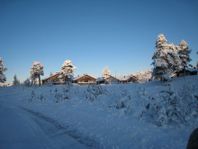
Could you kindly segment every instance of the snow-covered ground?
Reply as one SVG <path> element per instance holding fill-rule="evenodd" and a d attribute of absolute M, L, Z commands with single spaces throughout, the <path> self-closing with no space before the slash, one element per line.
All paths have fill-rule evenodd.
<path fill-rule="evenodd" d="M 198 125 L 198 76 L 191 76 L 176 79 L 165 83 L 157 81 L 149 82 L 145 84 L 123 84 L 80 86 L 76 85 L 70 86 L 65 85 L 34 87 L 10 87 L 0 88 L 0 148 L 5 149 L 48 148 L 52 149 L 69 148 L 91 148 L 124 149 L 130 148 L 137 149 L 185 149 L 190 134 Z"/>

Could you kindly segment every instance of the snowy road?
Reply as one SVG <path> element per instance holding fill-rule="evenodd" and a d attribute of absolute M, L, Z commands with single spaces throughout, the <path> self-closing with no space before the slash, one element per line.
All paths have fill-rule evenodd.
<path fill-rule="evenodd" d="M 17 107 L 11 106 L 10 107 L 3 105 L 0 104 L 0 115 L 1 119 L 0 124 L 0 149 L 54 149 L 58 149 L 63 148 L 61 149 L 74 148 L 82 148 L 80 149 L 88 148 L 92 148 L 93 143 L 87 142 L 78 136 L 76 135 L 72 135 L 72 132 L 69 133 L 69 131 L 56 122 L 50 119 L 27 110 L 23 110 Z"/>

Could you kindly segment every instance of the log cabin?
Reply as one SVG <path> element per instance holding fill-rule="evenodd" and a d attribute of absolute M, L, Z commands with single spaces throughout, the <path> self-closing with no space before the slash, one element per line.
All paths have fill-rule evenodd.
<path fill-rule="evenodd" d="M 86 74 L 83 75 L 78 77 L 74 79 L 74 83 L 76 83 L 82 85 L 95 84 L 96 84 L 96 78 L 90 75 Z"/>
<path fill-rule="evenodd" d="M 120 78 L 120 83 L 137 83 L 138 82 L 138 78 L 132 75 L 130 75 L 130 76 L 122 78 L 121 80 Z"/>
<path fill-rule="evenodd" d="M 58 73 L 53 74 L 50 76 L 42 80 L 42 84 L 65 84 L 67 82 L 72 82 L 73 80 L 71 78 L 67 77 L 65 77 L 63 81 L 61 72 L 56 72 Z"/>
<path fill-rule="evenodd" d="M 58 73 L 53 74 L 50 76 L 42 80 L 42 84 L 61 84 L 59 77 L 60 76 L 60 72 L 56 72 Z"/>
<path fill-rule="evenodd" d="M 120 83 L 120 80 L 117 78 L 111 75 L 109 75 L 106 79 L 105 77 L 105 81 L 109 84 L 115 84 Z"/>

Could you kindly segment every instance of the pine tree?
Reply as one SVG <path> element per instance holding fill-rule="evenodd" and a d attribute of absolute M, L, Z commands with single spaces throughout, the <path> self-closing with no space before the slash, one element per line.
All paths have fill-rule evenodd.
<path fill-rule="evenodd" d="M 168 62 L 167 54 L 169 51 L 169 49 L 167 47 L 167 41 L 166 37 L 162 34 L 160 34 L 157 39 L 156 44 L 156 50 L 152 58 L 153 59 L 153 63 L 152 64 L 154 65 L 153 74 L 152 73 L 153 78 L 161 80 L 168 80 L 170 75 L 169 63 Z"/>
<path fill-rule="evenodd" d="M 105 67 L 103 70 L 102 74 L 103 74 L 104 79 L 105 79 L 109 78 L 110 74 L 110 71 L 108 67 Z"/>
<path fill-rule="evenodd" d="M 0 83 L 4 83 L 6 80 L 5 74 L 4 73 L 7 69 L 4 65 L 2 58 L 0 58 Z"/>
<path fill-rule="evenodd" d="M 192 60 L 190 59 L 190 55 L 191 49 L 190 51 L 188 45 L 186 41 L 182 40 L 179 45 L 179 48 L 178 53 L 181 60 L 181 66 L 183 70 L 186 70 L 188 67 L 188 63 Z"/>
<path fill-rule="evenodd" d="M 34 61 L 36 62 L 33 62 L 30 72 L 31 80 L 32 80 L 32 84 L 37 84 L 37 80 L 39 84 L 40 87 L 41 83 L 41 77 L 39 76 L 44 75 L 44 73 L 43 68 L 44 68 L 42 64 L 40 62 Z"/>
<path fill-rule="evenodd" d="M 20 81 L 18 80 L 16 75 L 14 75 L 13 80 L 13 85 L 15 86 L 20 85 Z"/>
<path fill-rule="evenodd" d="M 161 49 L 163 46 L 163 45 L 167 44 L 167 40 L 164 34 L 159 34 L 157 39 L 156 42 L 156 47 L 157 49 Z"/>
<path fill-rule="evenodd" d="M 73 80 L 74 72 L 74 71 L 76 67 L 73 65 L 71 60 L 65 60 L 61 68 L 61 73 L 60 78 L 63 82 L 67 82 L 67 81 L 71 82 Z"/>
<path fill-rule="evenodd" d="M 180 58 L 178 53 L 180 48 L 177 48 L 179 47 L 173 44 L 170 44 L 169 49 L 170 47 L 170 50 L 167 54 L 167 61 L 169 65 L 168 65 L 170 73 L 170 76 L 172 76 L 178 72 L 180 72 L 182 69 L 182 62 Z"/>
<path fill-rule="evenodd" d="M 153 56 L 153 58 L 152 56 L 154 68 L 153 71 L 153 78 L 163 80 L 168 80 L 172 77 L 182 72 L 185 72 L 189 65 L 190 60 L 190 51 L 188 45 L 186 41 L 182 40 L 179 46 L 173 44 L 169 44 L 167 41 L 167 40 L 163 34 L 160 34 L 157 39 L 156 44 L 156 51 Z"/>

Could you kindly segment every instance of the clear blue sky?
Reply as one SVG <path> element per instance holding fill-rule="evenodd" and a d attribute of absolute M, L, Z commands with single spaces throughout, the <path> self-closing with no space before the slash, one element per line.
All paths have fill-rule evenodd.
<path fill-rule="evenodd" d="M 156 38 L 159 33 L 164 33 L 169 41 L 178 44 L 182 39 L 186 40 L 193 51 L 191 55 L 193 60 L 193 65 L 197 61 L 198 57 L 195 53 L 198 49 L 198 0 L 118 0 L 0 0 L 0 57 L 2 57 L 8 69 L 6 73 L 8 81 L 12 81 L 14 73 L 22 80 L 26 79 L 29 75 L 29 70 L 34 60 L 40 61 L 45 67 L 45 77 L 51 73 L 59 71 L 62 64 L 66 59 L 71 59 L 74 64 L 77 68 L 75 75 L 89 73 L 97 76 L 101 75 L 101 71 L 105 66 L 109 66 L 112 74 L 128 74 L 151 67 L 151 58 L 153 54 Z"/>

